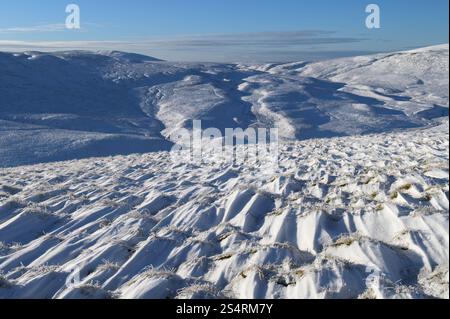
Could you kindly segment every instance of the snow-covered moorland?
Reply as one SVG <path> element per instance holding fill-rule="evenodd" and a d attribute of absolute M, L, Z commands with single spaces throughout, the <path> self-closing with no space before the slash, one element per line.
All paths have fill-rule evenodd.
<path fill-rule="evenodd" d="M 0 168 L 0 223 L 0 298 L 430 298 L 449 298 L 449 228 L 448 45 L 418 50 L 313 63 L 270 64 L 266 65 L 168 63 L 141 56 L 116 52 L 87 53 L 83 52 L 0 54 Z M 173 162 L 170 152 L 172 132 L 180 127 L 190 128 L 192 119 L 201 119 L 205 128 L 276 127 L 280 128 L 279 167 L 267 172 L 265 165 Z"/>
<path fill-rule="evenodd" d="M 436 128 L 402 133 L 303 141 L 285 144 L 280 151 L 280 169 L 270 177 L 253 165 L 229 166 L 214 165 L 202 166 L 172 162 L 167 152 L 46 164 L 1 170 L 0 241 L 1 297 L 64 298 L 78 297 L 165 298 L 237 297 L 242 298 L 297 298 L 448 297 L 448 123 Z M 80 285 L 66 287 L 66 279 L 79 266 Z M 376 270 L 379 278 L 371 282 L 370 277 Z"/>
<path fill-rule="evenodd" d="M 448 44 L 419 50 L 310 63 L 256 65 L 162 62 L 149 57 L 119 52 L 93 52 L 75 51 L 46 54 L 37 52 L 14 53 L 0 53 L 0 167 L 6 167 L 101 156 L 130 154 L 169 150 L 172 146 L 170 134 L 179 128 L 190 128 L 193 120 L 202 120 L 203 126 L 218 128 L 279 127 L 281 139 L 292 140 L 387 132 L 399 129 L 430 126 L 435 118 L 448 115 Z"/>

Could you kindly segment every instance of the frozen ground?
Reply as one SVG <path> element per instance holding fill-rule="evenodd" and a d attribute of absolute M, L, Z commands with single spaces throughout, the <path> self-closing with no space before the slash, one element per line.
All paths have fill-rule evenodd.
<path fill-rule="evenodd" d="M 419 50 L 320 62 L 260 65 L 169 63 L 138 55 L 117 52 L 7 53 L 0 53 L 0 225 L 0 298 L 449 298 L 449 229 L 448 44 Z M 171 132 L 180 127 L 189 128 L 191 119 L 202 119 L 204 127 L 280 127 L 280 167 L 271 173 L 266 167 L 247 163 L 242 165 L 173 163 L 169 153 Z"/>
<path fill-rule="evenodd" d="M 1 188 L 0 199 L 0 297 L 61 298 L 200 298 L 227 297 L 250 298 L 448 298 L 449 192 L 448 179 L 449 159 L 448 120 L 442 125 L 429 129 L 356 137 L 320 139 L 282 144 L 279 170 L 269 175 L 254 165 L 228 166 L 213 164 L 199 166 L 173 163 L 166 152 L 104 158 L 4 169 L 0 173 Z M 66 287 L 66 277 L 79 266 L 80 285 Z"/>

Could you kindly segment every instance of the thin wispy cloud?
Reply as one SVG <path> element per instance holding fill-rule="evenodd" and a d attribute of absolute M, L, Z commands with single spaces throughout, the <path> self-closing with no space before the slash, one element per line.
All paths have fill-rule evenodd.
<path fill-rule="evenodd" d="M 38 42 L 18 41 L 0 41 L 4 45 L 11 43 L 22 43 L 23 45 L 56 47 L 77 45 L 84 44 L 90 46 L 109 44 L 132 44 L 174 48 L 181 47 L 202 47 L 233 46 L 288 46 L 311 45 L 329 44 L 350 43 L 355 43 L 367 40 L 361 37 L 347 37 L 333 36 L 334 32 L 330 31 L 299 31 L 297 32 L 271 32 L 249 33 L 227 34 L 192 35 L 186 36 L 144 39 L 133 41 L 63 41 L 42 41 Z M 65 30 L 65 25 L 51 25 L 23 28 L 16 28 L 0 29 L 0 32 L 43 32 L 60 31 Z"/>
<path fill-rule="evenodd" d="M 28 26 L 22 27 L 18 27 L 0 28 L 0 34 L 26 33 L 50 32 L 58 32 L 65 31 L 66 29 L 65 24 L 45 24 L 47 25 Z"/>
<path fill-rule="evenodd" d="M 364 42 L 365 38 L 333 36 L 334 32 L 330 31 L 322 31 L 312 30 L 310 31 L 280 32 L 239 33 L 235 34 L 196 35 L 171 38 L 146 40 L 145 43 L 173 47 L 206 47 L 229 46 L 291 46 L 306 45 L 327 44 Z"/>
<path fill-rule="evenodd" d="M 0 28 L 0 34 L 26 34 L 41 33 L 45 33 L 60 32 L 69 31 L 64 23 L 55 23 L 51 24 L 46 24 L 31 26 L 27 26 Z M 92 29 L 93 28 L 98 28 L 103 27 L 96 23 L 84 22 L 81 26 L 77 31 L 87 31 L 88 28 Z M 72 28 L 70 31 L 74 31 Z"/>
<path fill-rule="evenodd" d="M 252 56 L 259 60 L 266 52 L 276 58 L 278 52 L 289 50 L 294 53 L 304 50 L 309 50 L 313 46 L 324 51 L 330 50 L 329 47 L 338 44 L 349 44 L 367 41 L 362 37 L 351 37 L 339 36 L 335 31 L 307 30 L 305 31 L 245 33 L 226 34 L 189 35 L 172 37 L 117 41 L 4 41 L 0 41 L 0 50 L 9 51 L 37 50 L 44 51 L 67 50 L 120 50 L 153 55 L 166 59 L 175 59 L 182 54 L 183 58 L 188 60 L 197 59 L 202 56 L 208 60 L 215 60 L 214 57 L 220 55 L 220 59 L 236 61 L 241 56 L 249 52 L 256 52 Z M 280 59 L 286 59 L 286 54 L 281 54 Z"/>

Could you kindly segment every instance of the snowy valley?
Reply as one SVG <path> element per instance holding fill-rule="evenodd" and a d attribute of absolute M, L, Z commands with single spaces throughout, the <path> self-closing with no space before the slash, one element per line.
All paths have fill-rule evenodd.
<path fill-rule="evenodd" d="M 309 63 L 263 64 L 173 63 L 140 55 L 117 52 L 0 53 L 0 298 L 448 298 L 449 262 L 449 201 L 448 44 L 416 50 Z M 172 133 L 181 128 L 190 129 L 194 119 L 202 120 L 203 127 L 227 128 L 278 127 L 280 135 L 279 167 L 269 173 L 263 165 L 227 165 L 218 162 L 201 165 L 171 161 Z"/>
<path fill-rule="evenodd" d="M 179 127 L 189 128 L 193 119 L 202 120 L 204 127 L 226 128 L 279 127 L 282 139 L 293 140 L 388 132 L 400 129 L 432 126 L 435 118 L 448 116 L 448 44 L 421 50 L 334 60 L 324 62 L 257 65 L 164 62 L 150 57 L 120 52 L 94 52 L 74 51 L 47 54 L 38 52 L 12 53 L 0 53 L 0 124 L 0 167 L 5 167 L 93 157 L 171 150 L 170 134 Z"/>

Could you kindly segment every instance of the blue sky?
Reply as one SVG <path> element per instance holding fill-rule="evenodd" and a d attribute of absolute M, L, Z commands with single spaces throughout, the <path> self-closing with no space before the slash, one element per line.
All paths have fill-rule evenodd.
<path fill-rule="evenodd" d="M 15 51 L 32 49 L 50 51 L 65 49 L 111 49 L 137 52 L 171 60 L 238 61 L 271 61 L 310 60 L 374 52 L 399 50 L 448 42 L 448 0 L 272 0 L 57 0 L 1 0 L 0 5 L 0 50 Z M 68 3 L 78 4 L 81 10 L 81 30 L 65 30 L 64 25 L 66 17 L 65 8 Z M 366 14 L 365 9 L 369 3 L 377 3 L 381 9 L 381 29 L 367 29 L 365 25 Z"/>

